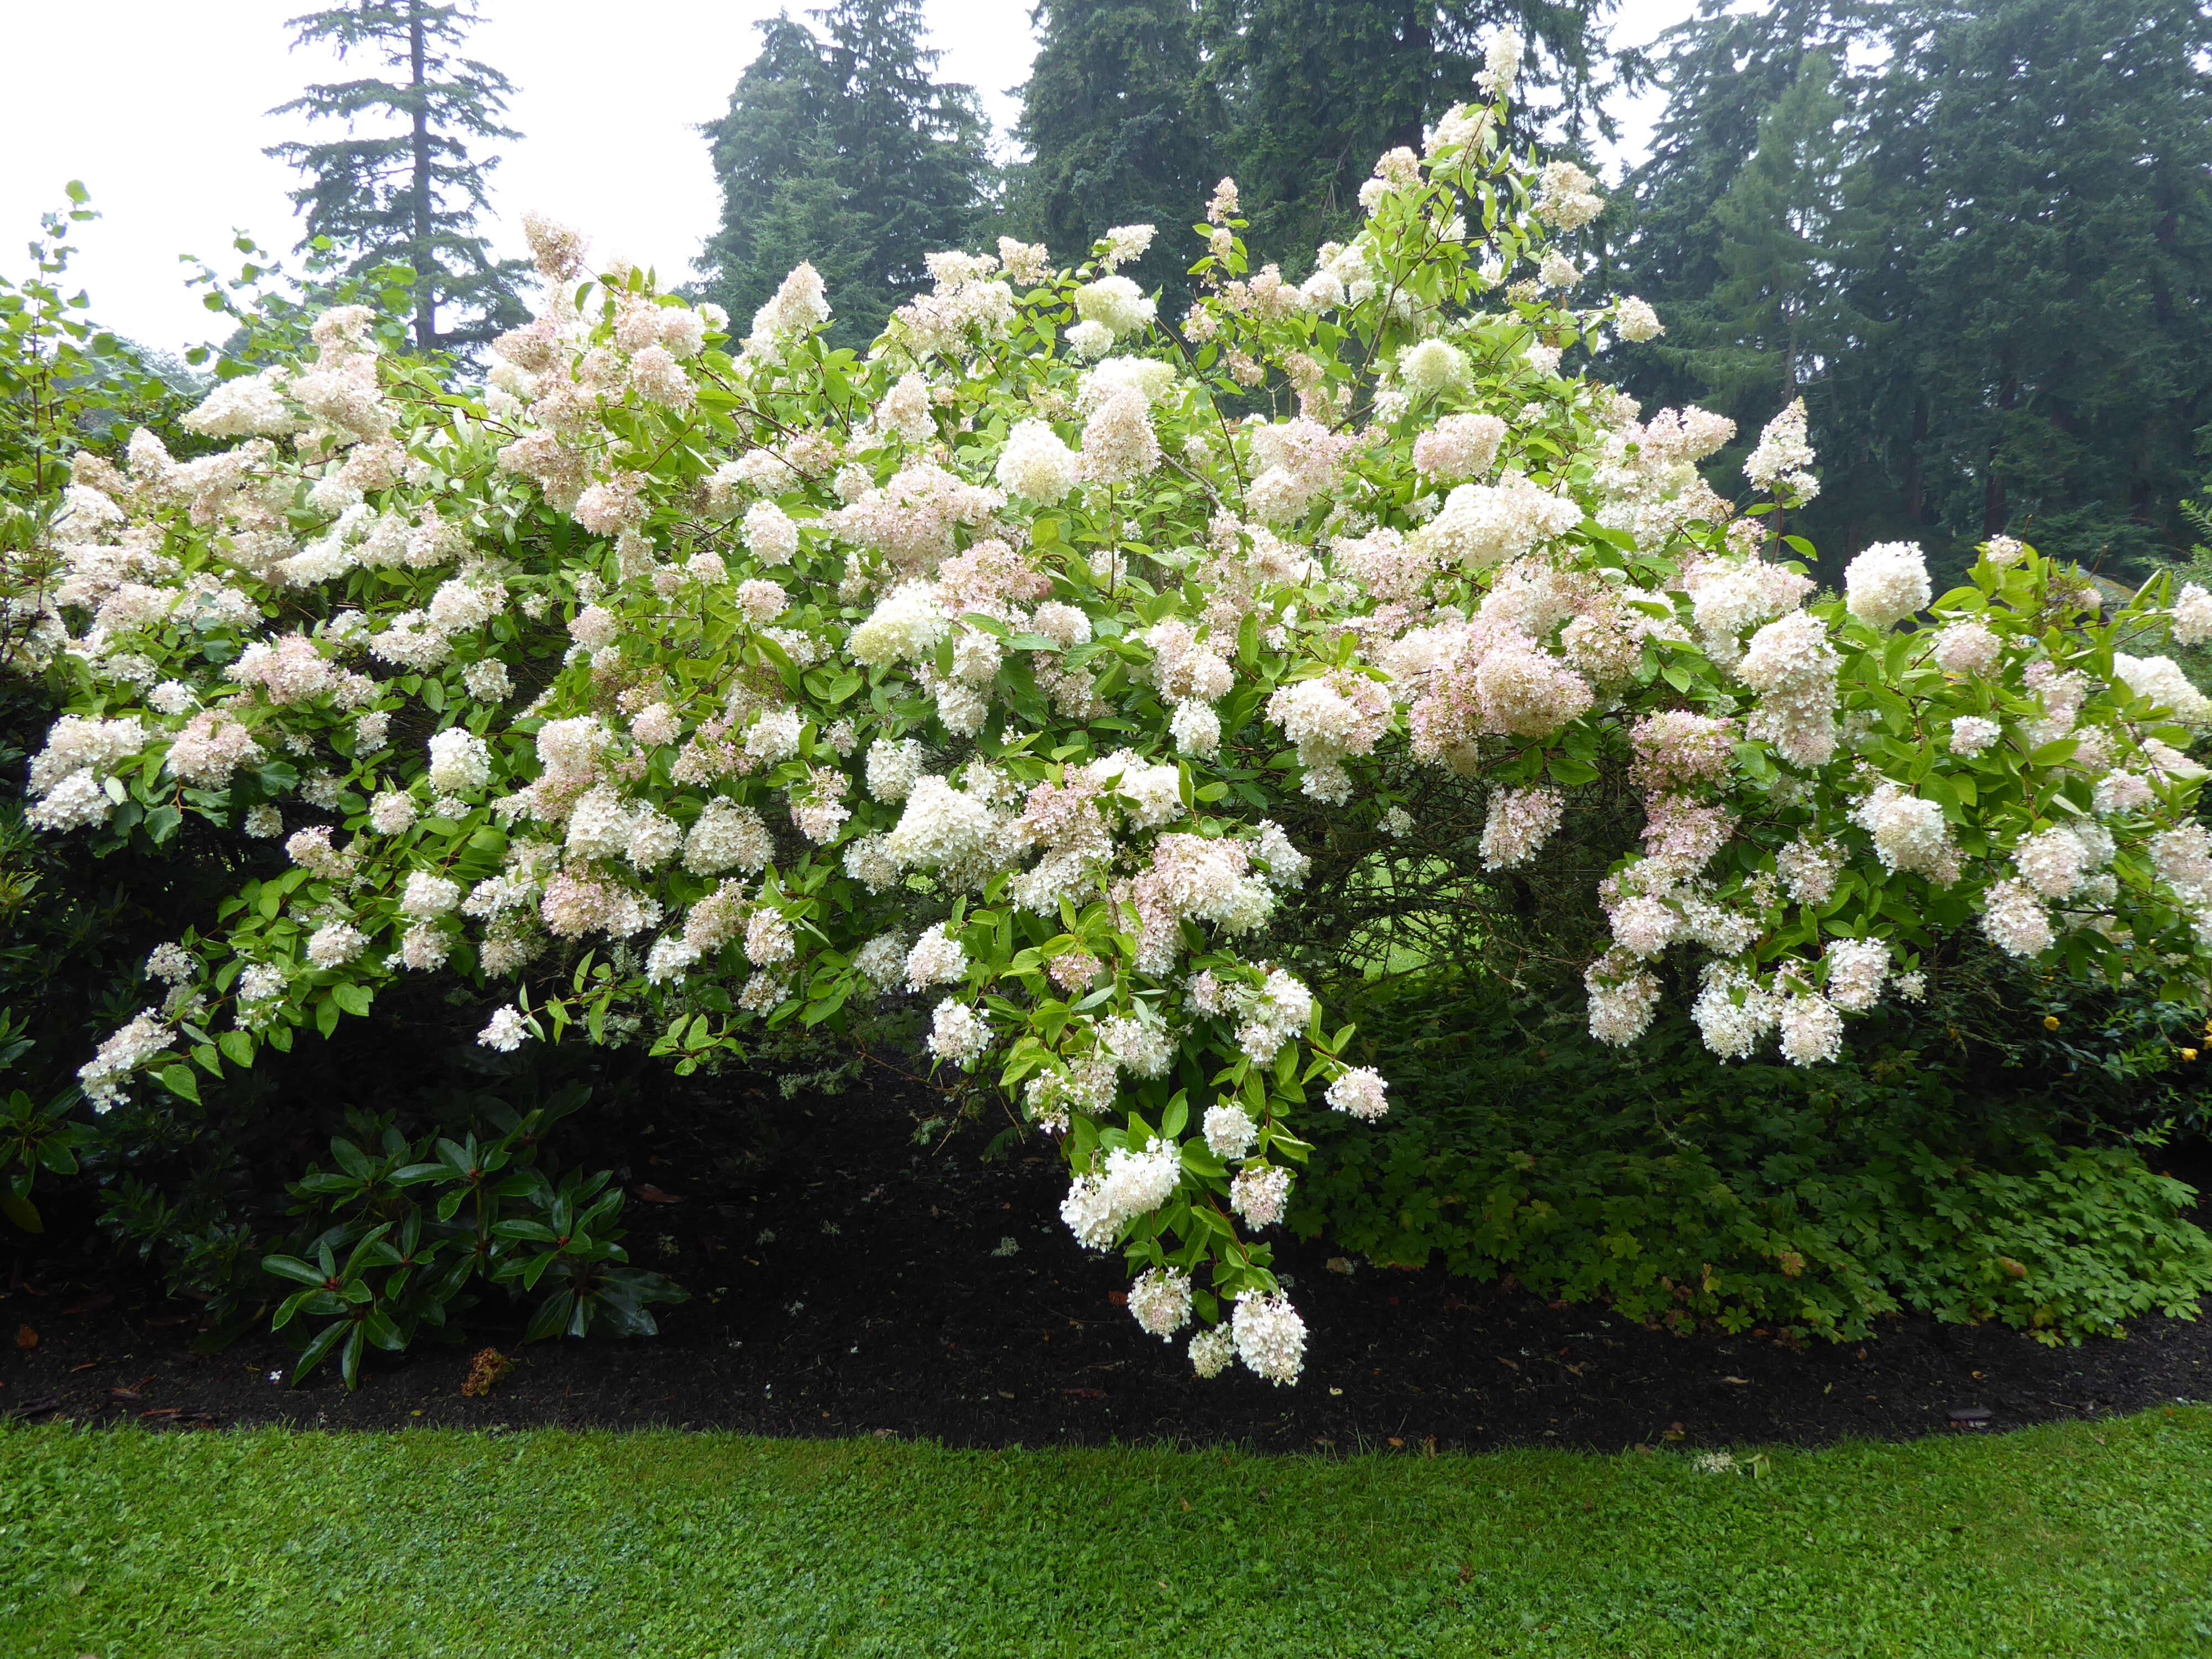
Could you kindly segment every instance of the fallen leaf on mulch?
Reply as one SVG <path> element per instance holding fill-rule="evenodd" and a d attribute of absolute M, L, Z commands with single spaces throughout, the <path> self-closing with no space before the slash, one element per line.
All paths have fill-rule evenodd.
<path fill-rule="evenodd" d="M 1728 1383 L 1742 1386 L 1749 1386 L 1751 1379 L 1734 1376 L 1723 1376 L 1721 1380 Z"/>
<path fill-rule="evenodd" d="M 658 1204 L 674 1204 L 684 1201 L 680 1196 L 667 1194 L 654 1186 L 642 1183 L 633 1189 L 636 1196 L 645 1201 Z"/>
<path fill-rule="evenodd" d="M 74 1306 L 66 1308 L 62 1311 L 68 1316 L 78 1316 L 98 1310 L 112 1305 L 116 1299 L 112 1292 L 100 1292 Z"/>
<path fill-rule="evenodd" d="M 21 1349 L 27 1350 L 36 1347 L 40 1340 L 39 1334 L 28 1324 L 20 1325 L 15 1339 L 16 1346 Z"/>

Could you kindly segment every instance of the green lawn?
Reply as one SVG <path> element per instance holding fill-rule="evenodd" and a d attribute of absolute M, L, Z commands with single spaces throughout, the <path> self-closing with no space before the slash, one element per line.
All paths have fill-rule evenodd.
<path fill-rule="evenodd" d="M 2122 1420 L 1909 1445 L 1774 1453 L 1765 1475 L 1700 1473 L 1685 1455 L 1542 1453 L 1327 1460 L 1133 1449 L 985 1453 L 879 1442 L 782 1443 L 714 1435 L 146 1433 L 46 1428 L 0 1432 L 0 1652 L 13 1659 L 498 1656 L 1028 1655 L 1221 1659 L 1272 1655 L 1787 1656 L 2203 1655 L 2212 1652 L 2212 1407 L 2172 1407 Z"/>

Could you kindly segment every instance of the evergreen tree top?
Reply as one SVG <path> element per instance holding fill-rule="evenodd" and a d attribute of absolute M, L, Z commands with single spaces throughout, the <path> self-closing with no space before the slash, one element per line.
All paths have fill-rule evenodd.
<path fill-rule="evenodd" d="M 1041 0 L 1030 13 L 1038 43 L 1015 136 L 1032 154 L 1012 207 L 1029 236 L 1066 252 L 1084 249 L 1116 224 L 1152 223 L 1165 230 L 1186 222 L 1225 167 L 1217 137 L 1223 111 L 1197 52 L 1197 10 L 1190 0 Z M 1170 313 L 1188 303 L 1188 253 L 1181 239 L 1164 234 L 1129 271 L 1146 289 L 1163 289 Z"/>
<path fill-rule="evenodd" d="M 721 224 L 705 246 L 703 290 L 741 319 L 757 307 L 797 263 L 811 261 L 826 281 L 836 311 L 836 338 L 855 346 L 872 337 L 894 305 L 927 282 L 926 253 L 963 246 L 978 232 L 994 180 L 988 151 L 988 125 L 973 88 L 933 78 L 940 53 L 923 45 L 924 21 L 918 0 L 841 0 L 808 13 L 813 28 L 784 13 L 759 23 L 763 49 L 742 74 L 723 118 L 703 127 L 725 200 Z"/>
<path fill-rule="evenodd" d="M 1356 195 L 1378 155 L 1395 147 L 1420 149 L 1426 125 L 1468 96 L 1489 37 L 1503 26 L 1516 29 L 1528 45 L 1513 125 L 1525 135 L 1547 128 L 1563 134 L 1570 151 L 1591 129 L 1610 137 L 1613 127 L 1597 103 L 1606 65 L 1593 25 L 1612 8 L 1608 0 L 1198 0 L 1199 33 L 1209 74 L 1227 112 L 1223 147 L 1234 161 L 1257 254 L 1302 270 L 1321 240 L 1346 234 L 1357 222 Z"/>
<path fill-rule="evenodd" d="M 2212 422 L 2212 12 L 2195 0 L 1784 0 L 1745 10 L 1705 0 L 1698 15 L 1662 36 L 1653 54 L 1669 99 L 1650 157 L 1633 174 L 1637 224 L 1620 256 L 1631 279 L 1668 320 L 1667 339 L 1632 349 L 1629 388 L 1650 403 L 1705 402 L 1753 430 L 1795 394 L 1808 393 L 1815 442 L 1830 461 L 1825 491 L 1802 527 L 1840 557 L 1875 540 L 1924 539 L 1947 569 L 1984 537 L 2007 532 L 2134 580 L 2186 544 L 2177 504 L 2198 472 L 2197 434 Z"/>
<path fill-rule="evenodd" d="M 473 0 L 348 0 L 289 20 L 294 46 L 327 46 L 343 62 L 357 54 L 379 58 L 395 78 L 371 75 L 313 85 L 270 113 L 344 123 L 343 137 L 285 142 L 265 151 L 298 168 L 306 180 L 290 197 L 305 222 L 301 248 L 326 239 L 347 256 L 351 275 L 397 261 L 416 271 L 415 343 L 423 351 L 485 340 L 521 314 L 514 284 L 526 267 L 520 261 L 497 261 L 475 228 L 477 215 L 489 207 L 489 176 L 498 160 L 472 153 L 471 141 L 516 139 L 522 136 L 501 120 L 513 85 L 503 73 L 458 51 L 479 17 Z M 437 323 L 441 306 L 459 313 L 447 327 Z"/>

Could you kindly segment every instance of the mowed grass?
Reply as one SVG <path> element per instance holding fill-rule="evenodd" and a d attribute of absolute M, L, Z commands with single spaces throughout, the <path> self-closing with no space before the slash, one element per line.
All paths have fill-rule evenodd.
<path fill-rule="evenodd" d="M 47 1428 L 0 1432 L 0 1651 L 13 1659 L 498 1656 L 1030 1655 L 1242 1659 L 1248 1656 L 1808 1656 L 2212 1654 L 2212 1409 L 2192 1407 L 2009 1435 L 1771 1454 L 1765 1475 L 1702 1474 L 1680 1453 L 1279 1458 L 1145 1449 L 974 1452 L 880 1442 L 775 1442 L 722 1435 L 416 1432 L 348 1436 L 266 1431 L 172 1435 Z"/>

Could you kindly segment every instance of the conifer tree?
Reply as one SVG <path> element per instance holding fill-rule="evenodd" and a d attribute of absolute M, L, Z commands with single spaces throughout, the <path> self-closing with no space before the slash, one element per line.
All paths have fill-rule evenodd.
<path fill-rule="evenodd" d="M 1766 421 L 1797 398 L 1806 398 L 1821 443 L 1823 484 L 1819 501 L 1794 525 L 1826 545 L 1860 545 L 1897 526 L 1867 520 L 1866 509 L 1885 489 L 1879 477 L 1863 478 L 1865 419 L 1851 401 L 1869 398 L 1869 322 L 1853 307 L 1850 281 L 1870 228 L 1863 208 L 1863 111 L 1831 51 L 1848 48 L 1851 16 L 1784 6 L 1760 18 L 1710 10 L 1678 30 L 1667 77 L 1674 94 L 1651 160 L 1637 177 L 1638 222 L 1620 255 L 1626 282 L 1660 306 L 1668 330 L 1663 339 L 1626 353 L 1638 394 L 1668 404 L 1691 400 L 1736 418 L 1740 439 L 1720 453 L 1712 470 L 1726 489 L 1741 486 L 1740 465 Z"/>
<path fill-rule="evenodd" d="M 1789 0 L 1749 11 L 1733 9 L 1730 0 L 1703 0 L 1698 14 L 1663 34 L 1656 47 L 1658 79 L 1668 94 L 1646 160 L 1630 177 L 1634 230 L 1613 248 L 1625 283 L 1660 307 L 1668 323 L 1666 339 L 1628 354 L 1638 395 L 1670 404 L 1696 398 L 1715 406 L 1714 360 L 1698 356 L 1730 325 L 1716 295 L 1729 276 L 1725 253 L 1729 240 L 1718 220 L 1724 201 L 1740 211 L 1749 203 L 1734 186 L 1760 147 L 1763 123 L 1797 85 L 1801 67 L 1816 63 L 1832 73 L 1828 93 L 1844 106 L 1836 118 L 1844 124 L 1857 120 L 1864 89 L 1842 69 L 1851 46 L 1874 39 L 1867 8 L 1853 0 Z"/>
<path fill-rule="evenodd" d="M 1162 232 L 1143 260 L 1126 268 L 1146 289 L 1164 290 L 1173 313 L 1187 295 L 1190 245 L 1179 231 L 1191 221 L 1223 169 L 1213 139 L 1218 102 L 1200 70 L 1194 0 L 1041 0 L 1030 15 L 1038 45 L 1017 137 L 1031 152 L 1016 211 L 1029 234 L 1068 259 L 1081 256 L 1097 236 L 1117 224 L 1152 223 Z"/>
<path fill-rule="evenodd" d="M 521 317 L 514 283 L 527 268 L 521 261 L 497 261 L 476 228 L 477 216 L 489 207 L 489 177 L 497 158 L 472 155 L 470 142 L 520 137 L 500 120 L 514 86 L 503 74 L 477 60 L 455 55 L 477 18 L 475 0 L 342 0 L 342 3 L 290 19 L 295 46 L 326 45 L 343 61 L 357 54 L 379 58 L 394 79 L 373 76 L 313 86 L 272 112 L 345 123 L 343 138 L 281 143 L 265 152 L 295 167 L 307 179 L 291 198 L 306 221 L 303 250 L 327 237 L 353 276 L 395 261 L 415 271 L 413 342 L 423 352 L 480 343 Z"/>
<path fill-rule="evenodd" d="M 1699 15 L 1662 39 L 1658 56 L 1669 100 L 1650 160 L 1635 173 L 1636 230 L 1620 254 L 1623 283 L 1655 301 L 1669 327 L 1665 339 L 1621 354 L 1623 384 L 1650 405 L 1695 400 L 1735 416 L 1749 434 L 1796 390 L 1808 393 L 1824 490 L 1799 525 L 1837 565 L 1872 540 L 1920 539 L 1947 575 L 1985 535 L 2010 532 L 2057 554 L 2132 578 L 2188 541 L 2178 506 L 2197 471 L 2199 434 L 2212 426 L 2212 13 L 2190 0 L 1997 0 L 1969 7 L 1949 0 L 1785 0 L 1748 12 L 1708 0 Z M 1721 487 L 1736 485 L 1740 448 L 1718 459 Z M 1779 349 L 1796 365 L 1787 382 L 1769 360 Z"/>
<path fill-rule="evenodd" d="M 1847 106 L 1835 91 L 1833 64 L 1817 52 L 1806 59 L 1792 85 L 1761 115 L 1757 148 L 1714 206 L 1713 221 L 1721 235 L 1716 252 L 1723 276 L 1713 292 L 1714 310 L 1727 319 L 1728 331 L 1701 355 L 1699 371 L 1708 384 L 1734 392 L 1768 392 L 1778 409 L 1795 398 L 1848 342 L 1848 321 L 1838 279 L 1848 258 L 1850 167 Z"/>
<path fill-rule="evenodd" d="M 2189 544 L 2179 506 L 2200 471 L 2198 436 L 2212 422 L 2212 14 L 2196 0 L 1918 0 L 1899 14 L 1870 126 L 1870 185 L 1886 221 L 1879 257 L 1861 283 L 1860 304 L 1894 332 L 1882 351 L 1913 400 L 1889 456 L 1905 514 L 1927 533 L 1965 544 L 2001 532 L 2032 538 L 2045 550 L 2131 579 Z"/>
<path fill-rule="evenodd" d="M 811 262 L 824 278 L 836 316 L 833 338 L 855 347 L 873 337 L 893 307 L 927 283 L 924 255 L 974 241 L 994 180 L 987 148 L 988 123 L 972 88 L 933 80 L 939 52 L 922 47 L 919 0 L 841 0 L 810 14 L 818 34 L 784 14 L 760 24 L 763 48 L 739 80 L 725 117 L 705 126 L 723 197 L 722 222 L 706 245 L 702 290 L 743 323 L 799 262 Z"/>
<path fill-rule="evenodd" d="M 1464 98 L 1482 64 L 1485 39 L 1501 24 L 1514 27 L 1529 44 L 1516 121 L 1560 125 L 1575 136 L 1593 115 L 1597 64 L 1590 22 L 1607 8 L 1605 0 L 1202 0 L 1201 40 L 1227 116 L 1222 149 L 1239 184 L 1255 254 L 1298 267 L 1322 239 L 1345 234 L 1357 222 L 1357 194 L 1380 153 L 1396 146 L 1420 149 L 1425 125 Z"/>

